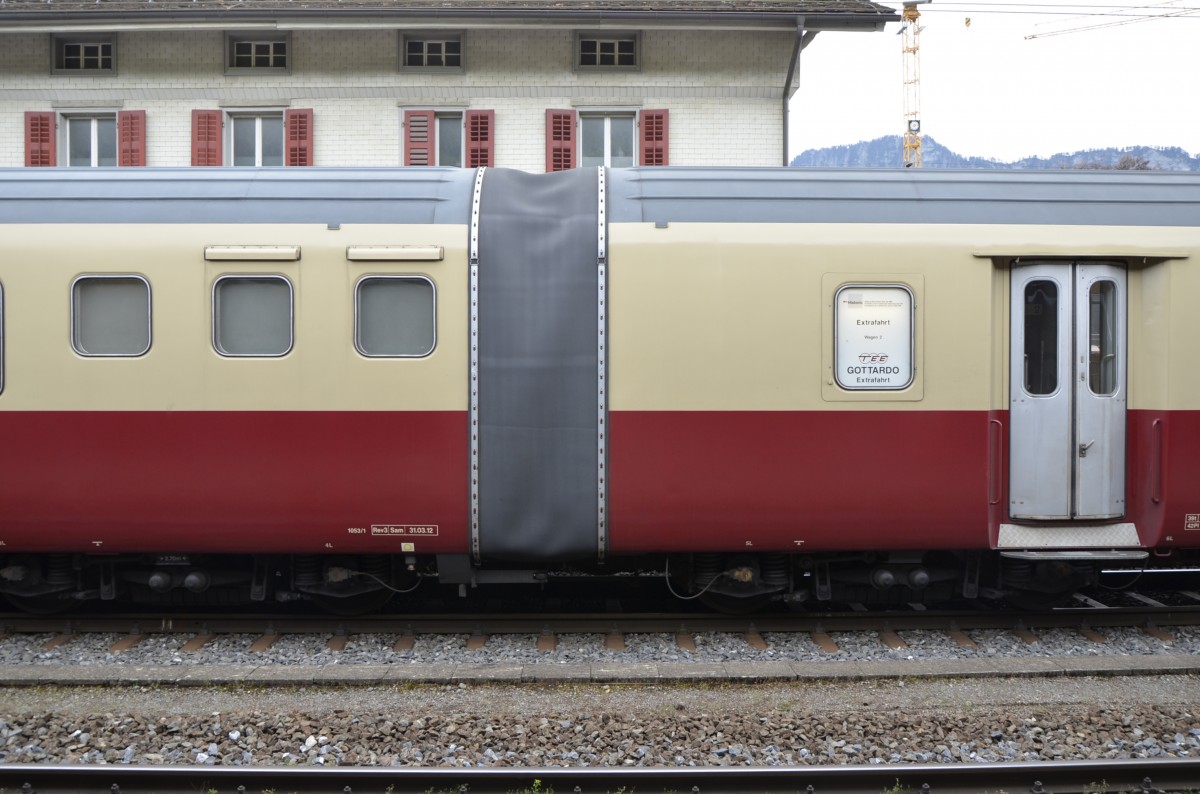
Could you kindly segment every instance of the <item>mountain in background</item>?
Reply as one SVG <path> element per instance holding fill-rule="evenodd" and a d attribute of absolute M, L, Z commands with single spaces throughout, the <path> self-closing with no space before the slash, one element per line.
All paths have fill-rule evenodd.
<path fill-rule="evenodd" d="M 1047 158 L 1030 157 L 1010 162 L 959 155 L 927 136 L 922 139 L 922 160 L 924 168 L 1007 169 L 1096 169 L 1119 168 L 1128 169 L 1145 168 L 1175 171 L 1200 171 L 1200 156 L 1194 157 L 1178 147 L 1160 148 L 1144 146 L 1087 150 L 1053 155 Z M 896 168 L 903 165 L 903 137 L 897 135 L 846 145 L 806 150 L 793 159 L 791 166 L 822 167 Z"/>

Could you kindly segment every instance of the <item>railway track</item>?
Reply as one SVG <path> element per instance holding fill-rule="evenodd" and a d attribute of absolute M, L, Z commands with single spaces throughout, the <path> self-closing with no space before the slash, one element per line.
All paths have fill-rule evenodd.
<path fill-rule="evenodd" d="M 988 792 L 1044 794 L 1194 794 L 1200 790 L 1200 759 L 1078 761 L 1043 763 L 726 768 L 708 767 L 634 769 L 622 768 L 489 768 L 485 769 L 407 768 L 276 768 L 150 767 L 0 766 L 0 788 L 31 794 L 194 794 L 248 794 L 283 791 L 299 794 L 349 794 L 425 792 L 464 794 L 551 794 L 555 792 L 691 792 L 698 794 L 805 792 L 816 794 L 981 794 Z"/>
<path fill-rule="evenodd" d="M 623 651 L 627 634 L 672 634 L 680 649 L 695 650 L 695 635 L 710 632 L 739 635 L 753 648 L 766 649 L 765 633 L 807 633 L 818 647 L 833 654 L 838 650 L 834 632 L 874 633 L 885 646 L 900 649 L 906 644 L 899 631 L 941 631 L 963 647 L 972 645 L 968 630 L 1007 630 L 1029 644 L 1037 642 L 1039 631 L 1069 629 L 1097 645 L 1105 642 L 1105 628 L 1135 628 L 1157 639 L 1171 641 L 1171 627 L 1200 625 L 1200 606 L 1164 606 L 1110 607 L 1086 601 L 1079 606 L 1040 613 L 1004 611 L 860 611 L 758 615 L 742 617 L 712 614 L 612 614 L 367 616 L 351 618 L 270 614 L 233 616 L 216 614 L 170 617 L 159 614 L 63 615 L 50 617 L 0 613 L 0 634 L 51 634 L 45 646 L 52 650 L 88 633 L 118 635 L 111 652 L 127 651 L 153 635 L 178 636 L 182 652 L 196 651 L 223 635 L 255 635 L 252 651 L 265 651 L 286 634 L 326 635 L 328 650 L 341 651 L 357 635 L 392 635 L 397 652 L 411 648 L 418 635 L 467 635 L 467 649 L 482 649 L 493 635 L 536 635 L 538 650 L 553 651 L 561 634 L 601 635 L 608 650 Z"/>

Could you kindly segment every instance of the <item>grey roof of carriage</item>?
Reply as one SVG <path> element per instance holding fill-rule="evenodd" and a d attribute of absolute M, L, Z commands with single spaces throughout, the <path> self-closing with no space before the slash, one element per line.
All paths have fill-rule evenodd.
<path fill-rule="evenodd" d="M 802 17 L 807 29 L 878 30 L 885 22 L 900 19 L 894 9 L 868 0 L 0 0 L 0 30 L 37 29 L 67 22 L 110 29 L 137 28 L 158 24 L 219 23 L 234 25 L 267 22 L 285 24 L 290 20 L 322 23 L 334 26 L 370 19 L 382 23 L 414 19 L 453 19 L 469 25 L 521 20 L 530 24 L 547 23 L 596 24 L 607 23 L 656 25 L 676 24 L 795 27 Z"/>
<path fill-rule="evenodd" d="M 994 171 L 664 167 L 607 170 L 606 204 L 610 223 L 830 223 L 985 224 L 1194 227 L 1200 222 L 1200 174 L 1184 172 Z M 340 224 L 469 224 L 474 169 L 410 168 L 116 168 L 87 169 L 23 168 L 0 169 L 0 223 L 317 223 L 336 227 Z M 484 199 L 491 198 L 485 173 Z"/>

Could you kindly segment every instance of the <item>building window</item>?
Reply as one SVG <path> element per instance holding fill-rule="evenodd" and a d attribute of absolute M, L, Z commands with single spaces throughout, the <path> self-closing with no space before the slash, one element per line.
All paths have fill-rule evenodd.
<path fill-rule="evenodd" d="M 372 357 L 422 357 L 430 354 L 436 345 L 436 305 L 434 284 L 425 277 L 398 276 L 373 276 L 361 279 L 357 284 L 355 299 L 355 347 L 362 355 Z"/>
<path fill-rule="evenodd" d="M 64 147 L 68 154 L 67 165 L 74 167 L 117 166 L 117 126 L 115 114 L 90 116 L 66 116 L 64 126 L 66 139 Z"/>
<path fill-rule="evenodd" d="M 215 282 L 213 292 L 213 346 L 220 355 L 232 357 L 280 357 L 290 352 L 293 344 L 293 300 L 291 283 L 283 276 L 223 276 Z"/>
<path fill-rule="evenodd" d="M 459 110 L 405 110 L 404 115 L 404 145 L 403 162 L 405 166 L 493 167 L 494 133 L 494 111 L 486 110 L 463 111 Z"/>
<path fill-rule="evenodd" d="M 130 275 L 106 276 L 80 276 L 72 284 L 72 344 L 78 354 L 91 357 L 140 357 L 149 350 L 151 341 L 151 309 L 150 286 L 143 277 Z"/>
<path fill-rule="evenodd" d="M 640 64 L 639 49 L 639 39 L 636 34 L 599 36 L 590 34 L 579 34 L 576 38 L 576 48 L 575 67 L 582 69 L 637 69 Z"/>
<path fill-rule="evenodd" d="M 602 114 L 580 113 L 580 166 L 632 167 L 635 163 L 636 152 L 634 114 Z"/>
<path fill-rule="evenodd" d="M 246 167 L 282 166 L 284 149 L 284 126 L 282 113 L 271 113 L 267 114 L 231 114 L 229 127 L 231 160 L 231 165 Z"/>
<path fill-rule="evenodd" d="M 846 390 L 901 390 L 910 386 L 914 379 L 915 322 L 913 293 L 906 285 L 848 284 L 837 289 L 834 302 L 836 335 L 834 356 L 837 385 Z"/>
<path fill-rule="evenodd" d="M 462 34 L 451 34 L 439 33 L 435 35 L 406 35 L 402 37 L 400 62 L 403 69 L 417 69 L 448 72 L 461 72 L 464 66 Z"/>
<path fill-rule="evenodd" d="M 290 39 L 286 34 L 238 33 L 226 34 L 226 73 L 273 72 L 286 72 L 289 68 Z"/>
<path fill-rule="evenodd" d="M 53 63 L 52 70 L 57 73 L 81 73 L 110 74 L 115 72 L 116 56 L 115 36 L 111 35 L 93 36 L 69 35 L 55 35 L 52 40 Z"/>

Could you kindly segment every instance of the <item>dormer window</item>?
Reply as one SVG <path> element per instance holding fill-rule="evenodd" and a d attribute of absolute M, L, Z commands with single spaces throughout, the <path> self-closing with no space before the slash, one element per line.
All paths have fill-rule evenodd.
<path fill-rule="evenodd" d="M 402 69 L 435 72 L 462 72 L 464 65 L 463 40 L 462 34 L 448 34 L 440 31 L 436 33 L 424 34 L 410 34 L 402 37 L 400 62 Z"/>
<path fill-rule="evenodd" d="M 226 72 L 230 74 L 247 73 L 285 73 L 289 70 L 290 40 L 287 34 L 256 33 L 229 33 L 226 37 Z"/>
<path fill-rule="evenodd" d="M 586 70 L 597 69 L 636 70 L 640 65 L 639 40 L 637 34 L 615 35 L 578 34 L 576 38 L 576 52 L 575 67 Z"/>
<path fill-rule="evenodd" d="M 115 74 L 116 54 L 115 35 L 63 35 L 53 36 L 53 72 L 58 73 L 81 74 Z"/>

